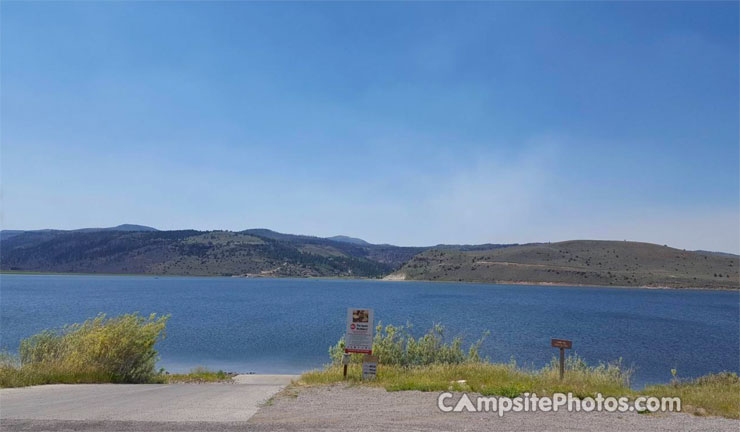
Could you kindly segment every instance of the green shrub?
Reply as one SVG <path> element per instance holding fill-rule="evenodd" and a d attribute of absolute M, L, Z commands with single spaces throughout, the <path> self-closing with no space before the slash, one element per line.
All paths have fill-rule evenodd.
<path fill-rule="evenodd" d="M 373 342 L 373 354 L 377 356 L 379 363 L 387 365 L 410 366 L 419 366 L 433 364 L 458 364 L 466 362 L 479 362 L 483 361 L 479 354 L 479 348 L 487 336 L 487 332 L 475 343 L 471 345 L 467 353 L 462 348 L 462 338 L 458 335 L 449 343 L 444 342 L 445 331 L 443 325 L 437 324 L 416 340 L 410 332 L 411 325 L 399 326 L 388 325 L 384 327 L 380 322 L 376 328 L 376 332 Z M 333 364 L 341 364 L 345 345 L 344 336 L 336 344 L 328 349 Z M 354 353 L 351 357 L 351 362 L 359 364 L 362 360 L 362 355 Z"/>
<path fill-rule="evenodd" d="M 376 380 L 362 381 L 361 368 L 357 365 L 350 366 L 346 379 L 340 366 L 331 365 L 322 370 L 315 370 L 302 374 L 301 382 L 308 385 L 333 383 L 342 381 L 382 387 L 389 391 L 408 390 L 433 391 L 470 391 L 489 396 L 501 396 L 514 397 L 527 392 L 545 396 L 557 392 L 567 393 L 572 392 L 576 397 L 595 396 L 597 392 L 609 397 L 634 394 L 624 383 L 623 375 L 629 375 L 629 370 L 618 374 L 601 365 L 592 367 L 585 365 L 581 361 L 573 361 L 580 365 L 578 369 L 566 371 L 564 380 L 560 380 L 558 371 L 553 371 L 550 366 L 540 369 L 526 369 L 518 367 L 512 363 L 500 364 L 485 362 L 466 362 L 455 364 L 432 364 L 420 366 L 379 365 Z"/>
<path fill-rule="evenodd" d="M 134 313 L 111 318 L 101 314 L 80 324 L 74 324 L 58 330 L 47 330 L 21 341 L 18 358 L 8 355 L 0 356 L 0 386 L 6 387 L 49 383 L 100 382 L 119 382 L 134 383 L 151 382 L 157 375 L 155 368 L 158 353 L 154 348 L 156 342 L 164 338 L 166 322 L 169 316 L 158 317 L 154 314 L 144 317 Z"/>
<path fill-rule="evenodd" d="M 573 353 L 565 358 L 565 370 L 568 377 L 578 377 L 590 380 L 599 380 L 603 383 L 618 383 L 628 388 L 630 387 L 630 379 L 634 372 L 633 368 L 624 366 L 622 358 L 620 358 L 616 361 L 605 363 L 601 362 L 595 366 L 588 365 L 577 353 Z M 551 379 L 559 379 L 559 358 L 554 356 L 549 364 L 539 371 L 542 376 Z"/>
<path fill-rule="evenodd" d="M 231 373 L 227 373 L 222 370 L 214 371 L 202 366 L 198 366 L 190 370 L 190 372 L 186 374 L 168 374 L 163 376 L 163 382 L 172 383 L 198 383 L 211 382 L 230 381 L 235 374 Z"/>
<path fill-rule="evenodd" d="M 658 397 L 668 396 L 681 398 L 683 405 L 681 409 L 685 412 L 699 413 L 698 408 L 703 408 L 706 412 L 702 415 L 718 415 L 735 419 L 740 419 L 740 378 L 735 372 L 720 372 L 693 379 L 684 380 L 674 377 L 670 384 L 648 386 L 641 393 Z"/>

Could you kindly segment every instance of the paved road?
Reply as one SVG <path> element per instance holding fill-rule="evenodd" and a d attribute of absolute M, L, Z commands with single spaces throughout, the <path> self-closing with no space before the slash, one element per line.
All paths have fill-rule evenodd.
<path fill-rule="evenodd" d="M 190 384 L 101 384 L 79 385 L 50 385 L 0 390 L 0 424 L 3 430 L 128 430 L 225 430 L 240 429 L 257 411 L 259 406 L 297 377 L 292 375 L 238 375 L 232 383 Z"/>

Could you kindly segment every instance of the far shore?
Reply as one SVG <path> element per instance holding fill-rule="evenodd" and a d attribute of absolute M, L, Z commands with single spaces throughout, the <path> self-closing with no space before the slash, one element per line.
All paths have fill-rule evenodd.
<path fill-rule="evenodd" d="M 631 289 L 666 290 L 691 290 L 714 291 L 740 291 L 740 287 L 736 288 L 728 287 L 682 287 L 660 286 L 635 286 L 613 285 L 584 284 L 578 283 L 540 282 L 514 281 L 498 281 L 494 282 L 480 281 L 458 281 L 436 280 L 410 279 L 384 279 L 381 281 L 388 282 L 420 282 L 443 283 L 462 283 L 471 284 L 494 285 L 511 285 L 534 286 L 571 287 L 608 288 Z"/>
<path fill-rule="evenodd" d="M 127 273 L 96 273 L 21 271 L 0 270 L 0 275 L 83 276 L 116 276 L 139 277 L 174 277 L 213 278 L 267 279 L 273 279 L 320 280 L 350 280 L 384 282 L 402 282 L 445 283 L 491 285 L 511 285 L 534 286 L 569 287 L 607 288 L 661 290 L 688 290 L 711 291 L 740 291 L 740 288 L 724 287 L 682 287 L 660 286 L 639 286 L 607 285 L 572 283 L 515 281 L 458 281 L 386 278 L 372 278 L 333 276 L 300 277 L 296 276 L 289 276 L 231 275 L 189 275 L 167 274 Z"/>

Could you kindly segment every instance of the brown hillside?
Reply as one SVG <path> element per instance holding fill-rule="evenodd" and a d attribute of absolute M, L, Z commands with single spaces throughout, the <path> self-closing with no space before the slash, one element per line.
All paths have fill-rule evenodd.
<path fill-rule="evenodd" d="M 577 240 L 555 243 L 524 245 L 485 251 L 430 250 L 416 256 L 399 270 L 389 277 L 394 279 L 484 282 L 547 283 L 610 286 L 638 286 L 655 287 L 733 289 L 740 289 L 740 257 L 727 255 L 688 251 L 647 243 L 612 241 Z"/>

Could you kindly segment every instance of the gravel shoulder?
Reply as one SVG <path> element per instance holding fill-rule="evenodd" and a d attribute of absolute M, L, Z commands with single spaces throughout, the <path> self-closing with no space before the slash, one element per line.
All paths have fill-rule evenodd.
<path fill-rule="evenodd" d="M 740 428 L 740 421 L 714 417 L 701 417 L 680 413 L 646 415 L 634 413 L 581 412 L 571 413 L 563 411 L 547 413 L 508 413 L 501 418 L 495 413 L 443 413 L 437 409 L 437 392 L 402 391 L 398 392 L 388 392 L 381 388 L 340 385 L 309 387 L 291 386 L 273 398 L 270 404 L 262 407 L 248 422 L 249 430 L 290 430 L 300 431 L 311 430 L 334 431 L 356 430 L 371 431 L 460 431 L 523 430 L 532 431 L 583 430 L 675 431 L 708 430 L 737 432 Z"/>

